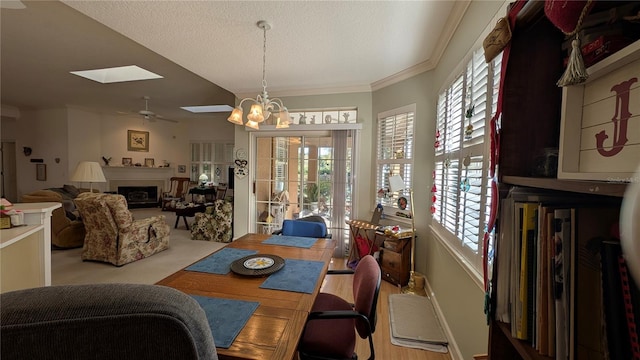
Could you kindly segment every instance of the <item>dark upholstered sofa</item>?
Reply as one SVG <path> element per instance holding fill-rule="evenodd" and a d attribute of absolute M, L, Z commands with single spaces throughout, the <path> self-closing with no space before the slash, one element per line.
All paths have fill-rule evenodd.
<path fill-rule="evenodd" d="M 204 311 L 193 298 L 177 290 L 163 286 L 132 284 L 93 284 L 89 285 L 65 285 L 21 290 L 0 294 L 0 356 L 3 360 L 42 359 L 62 360 L 87 359 L 185 360 L 192 359 L 218 359 L 212 334 Z"/>

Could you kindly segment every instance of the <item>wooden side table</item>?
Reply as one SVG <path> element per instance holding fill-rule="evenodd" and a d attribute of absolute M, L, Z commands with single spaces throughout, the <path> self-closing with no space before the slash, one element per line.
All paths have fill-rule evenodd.
<path fill-rule="evenodd" d="M 405 286 L 408 283 L 410 274 L 411 248 L 411 237 L 401 238 L 400 239 L 393 236 L 389 236 L 376 232 L 376 243 L 381 243 L 380 254 L 380 265 L 382 272 L 382 279 L 383 279 L 395 285 Z"/>
<path fill-rule="evenodd" d="M 175 230 L 178 226 L 180 218 L 182 217 L 185 225 L 186 229 L 189 230 L 189 226 L 186 217 L 194 217 L 196 213 L 201 212 L 205 212 L 207 206 L 203 205 L 198 205 L 194 206 L 180 208 L 176 208 L 175 211 L 176 217 L 176 221 L 174 227 Z"/>
<path fill-rule="evenodd" d="M 188 194 L 191 194 L 191 198 L 192 202 L 196 202 L 194 200 L 194 195 L 203 195 L 205 199 L 205 202 L 210 201 L 214 201 L 217 189 L 216 187 L 194 187 L 190 189 L 189 188 Z"/>

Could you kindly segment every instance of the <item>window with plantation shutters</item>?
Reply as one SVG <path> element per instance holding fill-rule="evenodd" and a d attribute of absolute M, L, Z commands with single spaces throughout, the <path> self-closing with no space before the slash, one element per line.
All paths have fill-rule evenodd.
<path fill-rule="evenodd" d="M 383 206 L 398 209 L 397 199 L 403 196 L 409 200 L 409 192 L 412 186 L 412 171 L 413 161 L 415 104 L 378 114 L 377 143 L 377 162 L 376 185 L 378 200 Z M 404 181 L 406 188 L 394 193 L 389 192 L 389 178 L 393 175 L 400 175 Z M 395 211 L 386 212 L 392 215 Z"/>
<path fill-rule="evenodd" d="M 228 183 L 228 177 L 229 169 L 232 164 L 233 144 L 225 143 L 214 143 L 205 142 L 201 143 L 191 143 L 191 156 L 189 176 L 192 182 L 198 182 L 201 174 L 205 174 L 211 182 L 216 184 L 223 183 Z"/>
<path fill-rule="evenodd" d="M 501 56 L 499 56 L 490 63 L 485 62 L 483 48 L 473 52 L 463 65 L 462 70 L 438 96 L 437 111 L 433 194 L 435 199 L 432 209 L 434 222 L 432 226 L 436 233 L 469 264 L 476 273 L 481 273 L 482 267 L 483 239 L 490 208 L 490 180 L 489 175 L 490 119 L 495 114 L 499 81 Z"/>

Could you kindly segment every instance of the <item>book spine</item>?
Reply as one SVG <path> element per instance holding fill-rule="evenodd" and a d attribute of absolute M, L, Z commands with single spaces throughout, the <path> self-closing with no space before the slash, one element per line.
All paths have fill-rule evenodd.
<path fill-rule="evenodd" d="M 570 238 L 571 209 L 558 209 L 554 211 L 555 233 L 555 256 L 554 275 L 555 287 L 554 292 L 555 296 L 556 334 L 556 359 L 567 359 L 568 353 L 568 320 L 569 314 L 568 307 L 568 297 L 569 293 L 568 288 L 569 283 L 570 251 Z"/>
<path fill-rule="evenodd" d="M 519 299 L 520 307 L 522 311 L 517 330 L 517 338 L 525 340 L 530 338 L 531 334 L 532 310 L 532 302 L 531 297 L 533 292 L 532 287 L 534 286 L 532 268 L 535 251 L 534 250 L 535 241 L 534 241 L 537 212 L 537 204 L 529 203 L 525 203 L 523 207 L 523 227 L 521 240 L 520 277 Z"/>

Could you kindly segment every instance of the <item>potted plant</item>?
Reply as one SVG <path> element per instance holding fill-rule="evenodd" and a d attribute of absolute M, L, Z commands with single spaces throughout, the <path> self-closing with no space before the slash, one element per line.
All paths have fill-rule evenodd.
<path fill-rule="evenodd" d="M 312 210 L 316 209 L 318 200 L 319 190 L 318 185 L 315 183 L 308 183 L 304 194 L 305 198 L 305 202 L 310 204 Z"/>

